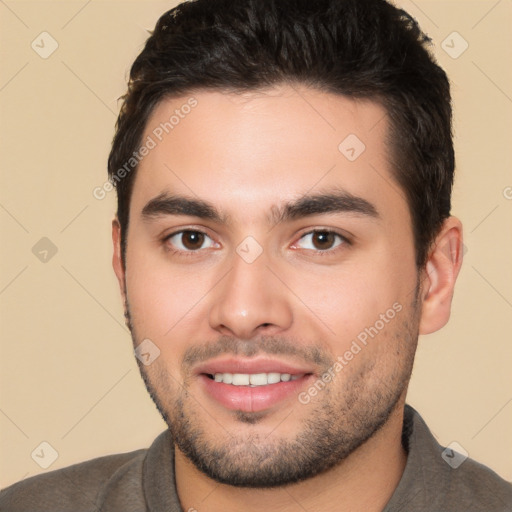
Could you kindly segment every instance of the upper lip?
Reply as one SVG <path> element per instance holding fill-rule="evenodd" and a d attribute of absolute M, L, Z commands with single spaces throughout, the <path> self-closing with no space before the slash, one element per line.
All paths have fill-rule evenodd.
<path fill-rule="evenodd" d="M 287 373 L 293 375 L 299 375 L 313 373 L 313 370 L 309 367 L 294 363 L 261 357 L 255 358 L 224 357 L 214 359 L 198 365 L 194 371 L 198 374 L 208 374 L 213 375 L 217 373 L 237 373 L 246 374 L 269 373 Z"/>

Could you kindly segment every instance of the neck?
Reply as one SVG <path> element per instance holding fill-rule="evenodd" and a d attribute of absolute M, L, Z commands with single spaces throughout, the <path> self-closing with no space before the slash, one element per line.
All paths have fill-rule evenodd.
<path fill-rule="evenodd" d="M 338 512 L 357 510 L 364 510 L 368 512 L 381 512 L 391 497 L 399 482 L 406 464 L 407 456 L 401 444 L 404 402 L 397 406 L 386 424 L 371 438 L 335 467 L 328 471 L 302 482 L 279 488 L 261 489 L 239 488 L 215 482 L 201 472 L 176 448 L 175 468 L 177 491 L 184 511 L 234 512 L 242 509 L 248 512 L 259 512 L 266 509 L 276 512 L 296 511 L 298 507 L 309 511 Z"/>

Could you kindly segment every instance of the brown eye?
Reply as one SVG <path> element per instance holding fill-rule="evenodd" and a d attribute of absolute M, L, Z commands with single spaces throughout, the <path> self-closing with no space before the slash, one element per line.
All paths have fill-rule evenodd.
<path fill-rule="evenodd" d="M 190 250 L 195 250 L 200 249 L 203 243 L 205 237 L 203 233 L 191 231 L 184 231 L 182 237 L 182 242 L 184 247 Z"/>
<path fill-rule="evenodd" d="M 185 252 L 197 251 L 204 248 L 212 247 L 214 244 L 213 240 L 204 233 L 200 231 L 188 230 L 184 230 L 167 237 L 166 242 L 173 246 L 178 250 Z"/>
<path fill-rule="evenodd" d="M 320 231 L 314 233 L 312 237 L 312 242 L 316 249 L 323 250 L 332 248 L 336 240 L 336 236 L 335 233 L 325 231 L 325 232 Z"/>
<path fill-rule="evenodd" d="M 336 247 L 346 242 L 346 239 L 341 235 L 332 231 L 324 230 L 316 230 L 302 236 L 300 240 L 299 247 L 303 249 L 308 249 L 318 251 L 327 251 Z"/>

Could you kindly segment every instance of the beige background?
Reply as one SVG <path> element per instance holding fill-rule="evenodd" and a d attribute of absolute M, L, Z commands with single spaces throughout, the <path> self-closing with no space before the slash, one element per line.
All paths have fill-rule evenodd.
<path fill-rule="evenodd" d="M 146 447 L 165 426 L 143 387 L 132 353 L 130 337 L 124 326 L 121 304 L 111 266 L 110 223 L 114 210 L 114 193 L 101 202 L 93 197 L 92 190 L 106 180 L 106 162 L 118 106 L 117 99 L 124 91 L 126 72 L 158 17 L 177 2 L 128 1 L 36 2 L 1 0 L 0 151 L 1 159 L 0 220 L 2 232 L 0 291 L 1 322 L 0 487 L 44 471 L 34 460 L 50 462 L 51 449 L 37 447 L 45 440 L 59 453 L 49 470 L 100 455 Z M 403 1 L 399 3 L 417 18 L 424 30 L 434 39 L 436 56 L 453 81 L 458 176 L 454 192 L 454 211 L 464 222 L 467 254 L 459 281 L 450 325 L 440 332 L 421 339 L 408 401 L 420 411 L 442 444 L 457 441 L 471 455 L 512 481 L 512 340 L 512 185 L 511 162 L 512 105 L 511 36 L 512 1 Z M 43 263 L 31 250 L 42 237 L 48 237 L 59 251 Z M 51 41 L 37 36 L 46 30 L 58 43 L 58 49 L 45 60 L 30 47 L 33 41 L 49 50 Z M 456 30 L 470 46 L 456 60 L 440 47 L 445 38 L 452 54 L 461 50 L 463 41 L 452 34 Z"/>

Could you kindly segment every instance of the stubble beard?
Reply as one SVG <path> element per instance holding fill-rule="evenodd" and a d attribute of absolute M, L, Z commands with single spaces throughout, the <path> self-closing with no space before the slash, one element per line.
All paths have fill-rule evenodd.
<path fill-rule="evenodd" d="M 414 300 L 403 312 L 405 319 L 394 319 L 386 328 L 394 327 L 392 332 L 387 335 L 393 339 L 390 349 L 395 351 L 393 362 L 379 369 L 379 361 L 368 360 L 365 365 L 350 364 L 340 372 L 350 371 L 350 378 L 335 379 L 319 392 L 318 400 L 305 405 L 298 402 L 295 407 L 309 407 L 309 413 L 299 426 L 292 426 L 297 433 L 292 439 L 284 439 L 276 435 L 260 435 L 253 429 L 235 429 L 229 432 L 216 424 L 222 434 L 211 435 L 201 419 L 208 415 L 190 393 L 188 379 L 181 385 L 157 360 L 149 368 L 139 362 L 139 368 L 147 389 L 157 408 L 169 427 L 175 443 L 182 453 L 202 472 L 215 481 L 237 487 L 260 488 L 280 487 L 305 480 L 328 470 L 339 464 L 379 431 L 386 424 L 405 396 L 411 373 L 418 339 L 419 321 L 418 293 Z M 266 413 L 247 413 L 236 411 L 233 418 L 241 425 L 254 425 L 265 419 Z M 251 348 L 244 355 L 254 354 L 273 346 L 272 354 L 280 344 L 275 340 L 267 339 L 242 346 Z M 336 362 L 324 352 L 319 355 L 327 371 Z M 131 316 L 127 307 L 127 317 L 134 344 L 140 343 L 131 324 Z M 226 345 L 240 347 L 235 339 Z M 369 343 L 379 343 L 378 339 Z M 380 371 L 378 379 L 374 375 Z"/>

